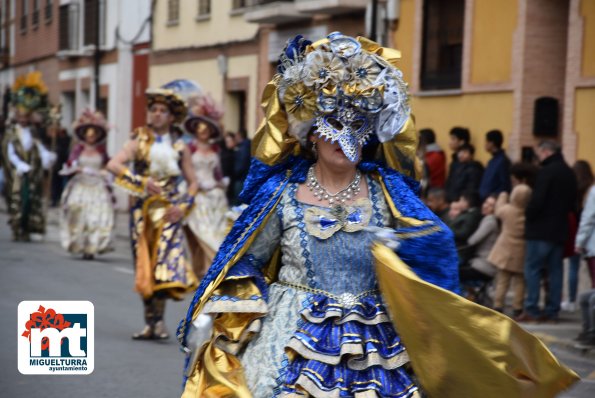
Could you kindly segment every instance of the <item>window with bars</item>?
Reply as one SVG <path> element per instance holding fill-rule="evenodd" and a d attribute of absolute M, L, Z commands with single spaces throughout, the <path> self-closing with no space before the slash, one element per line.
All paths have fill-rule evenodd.
<path fill-rule="evenodd" d="M 210 14 L 211 10 L 211 1 L 209 0 L 198 0 L 198 16 L 205 16 Z"/>
<path fill-rule="evenodd" d="M 457 89 L 461 87 L 462 71 L 464 16 L 465 0 L 424 0 L 423 19 L 422 64 L 420 82 L 422 90 Z"/>
<path fill-rule="evenodd" d="M 84 45 L 95 45 L 99 39 L 99 44 L 104 44 L 105 0 L 85 0 L 84 5 Z"/>
<path fill-rule="evenodd" d="M 50 23 L 53 17 L 53 0 L 46 0 L 45 11 L 45 19 L 46 23 Z"/>
<path fill-rule="evenodd" d="M 33 29 L 34 28 L 35 28 L 39 25 L 40 15 L 40 1 L 42 0 L 33 0 L 32 22 Z"/>
<path fill-rule="evenodd" d="M 233 0 L 232 5 L 232 9 L 238 9 L 243 8 L 248 6 L 248 1 L 246 0 Z"/>
<path fill-rule="evenodd" d="M 77 3 L 71 3 L 69 4 L 60 6 L 59 11 L 59 50 L 78 50 L 79 46 L 79 7 Z"/>
<path fill-rule="evenodd" d="M 27 28 L 28 16 L 29 11 L 28 2 L 30 0 L 21 0 L 21 11 L 22 11 L 20 19 L 20 29 L 22 33 L 26 32 Z"/>
<path fill-rule="evenodd" d="M 174 24 L 178 23 L 179 19 L 180 9 L 180 4 L 179 0 L 168 0 L 167 21 L 168 24 Z"/>

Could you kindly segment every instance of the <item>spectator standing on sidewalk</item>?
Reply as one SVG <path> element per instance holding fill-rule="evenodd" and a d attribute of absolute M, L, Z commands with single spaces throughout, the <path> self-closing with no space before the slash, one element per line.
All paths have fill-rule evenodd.
<path fill-rule="evenodd" d="M 511 163 L 505 152 L 502 148 L 503 142 L 503 135 L 501 131 L 497 130 L 490 130 L 486 135 L 485 148 L 492 156 L 487 165 L 482 177 L 479 189 L 480 196 L 482 200 L 493 194 L 497 195 L 502 192 L 510 192 L 511 187 L 510 174 L 510 169 Z"/>
<path fill-rule="evenodd" d="M 584 255 L 590 272 L 592 288 L 595 288 L 595 184 L 589 190 L 581 216 L 579 227 L 577 234 L 575 243 L 576 247 L 575 251 Z"/>
<path fill-rule="evenodd" d="M 517 162 L 512 164 L 510 169 L 511 183 L 512 188 L 520 184 L 525 184 L 532 188 L 533 188 L 538 169 L 537 167 L 531 163 L 523 162 Z"/>
<path fill-rule="evenodd" d="M 564 245 L 568 237 L 568 214 L 576 208 L 577 182 L 573 171 L 566 163 L 561 152 L 559 144 L 553 141 L 546 140 L 539 143 L 536 152 L 542 166 L 537 175 L 531 199 L 526 210 L 525 236 L 527 241 L 524 270 L 527 293 L 523 313 L 516 319 L 521 322 L 542 320 L 557 321 L 560 308 L 563 279 L 563 259 Z M 542 272 L 544 265 L 548 275 L 549 288 L 543 313 L 539 309 L 540 284 Z"/>
<path fill-rule="evenodd" d="M 448 177 L 445 184 L 445 188 L 447 192 L 447 199 L 449 202 L 458 201 L 461 192 L 452 192 L 452 188 L 455 183 L 455 176 L 459 167 L 458 150 L 462 146 L 470 143 L 470 133 L 468 129 L 463 127 L 453 127 L 449 134 L 449 147 L 452 152 L 451 163 L 449 167 Z"/>
<path fill-rule="evenodd" d="M 505 192 L 500 193 L 495 208 L 495 216 L 500 220 L 502 230 L 487 260 L 498 268 L 496 279 L 496 289 L 494 299 L 494 309 L 500 312 L 504 312 L 505 298 L 512 282 L 514 288 L 513 309 L 513 316 L 519 316 L 522 312 L 525 287 L 523 271 L 525 251 L 525 210 L 531 195 L 531 188 L 525 184 L 517 184 L 510 196 Z"/>
<path fill-rule="evenodd" d="M 577 202 L 577 212 L 574 220 L 576 228 L 572 232 L 578 233 L 576 224 L 580 223 L 581 216 L 588 192 L 594 181 L 594 176 L 590 164 L 586 161 L 582 160 L 578 160 L 573 167 L 577 180 L 578 187 Z M 576 238 L 574 242 L 570 242 L 573 254 L 568 259 L 568 300 L 562 302 L 561 307 L 563 311 L 574 312 L 577 308 L 576 303 L 578 284 L 579 270 L 582 257 L 581 253 L 574 250 L 576 243 Z"/>
<path fill-rule="evenodd" d="M 425 154 L 424 158 L 428 171 L 429 180 L 428 184 L 429 188 L 443 188 L 446 181 L 446 155 L 440 146 L 436 142 L 435 132 L 431 129 L 420 129 L 420 142 L 424 143 L 425 150 Z"/>
<path fill-rule="evenodd" d="M 458 199 L 464 192 L 473 191 L 478 192 L 483 172 L 483 166 L 478 162 L 474 160 L 475 148 L 470 144 L 465 144 L 459 148 L 457 152 L 458 160 L 458 164 L 454 171 L 454 174 L 450 175 L 451 183 L 447 191 L 447 200 L 451 202 Z"/>

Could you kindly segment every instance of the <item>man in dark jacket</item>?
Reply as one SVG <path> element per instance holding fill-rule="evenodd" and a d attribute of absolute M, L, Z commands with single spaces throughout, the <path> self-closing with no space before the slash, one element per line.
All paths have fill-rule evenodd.
<path fill-rule="evenodd" d="M 463 127 L 453 127 L 449 133 L 449 147 L 452 151 L 452 156 L 448 174 L 445 186 L 447 193 L 447 201 L 452 202 L 458 200 L 461 192 L 452 192 L 452 188 L 455 183 L 455 175 L 457 174 L 457 170 L 459 166 L 458 152 L 459 148 L 470 143 L 470 133 L 468 129 Z"/>
<path fill-rule="evenodd" d="M 482 201 L 492 194 L 498 194 L 502 192 L 510 192 L 511 187 L 510 174 L 510 169 L 511 163 L 502 148 L 503 140 L 503 134 L 498 130 L 490 130 L 486 135 L 486 139 L 485 148 L 492 156 L 488 163 L 483 175 L 479 189 L 479 193 Z"/>
<path fill-rule="evenodd" d="M 478 162 L 474 160 L 475 148 L 470 144 L 465 144 L 457 150 L 458 163 L 449 177 L 450 184 L 447 189 L 447 201 L 452 202 L 458 200 L 461 195 L 465 192 L 472 191 L 478 192 L 483 172 L 483 166 Z"/>
<path fill-rule="evenodd" d="M 576 207 L 577 185 L 576 178 L 572 170 L 566 163 L 560 150 L 560 146 L 555 141 L 542 141 L 538 146 L 536 152 L 542 166 L 537 175 L 531 199 L 526 210 L 525 236 L 527 240 L 525 262 L 525 279 L 527 291 L 523 314 L 518 317 L 517 321 L 526 321 L 547 320 L 556 322 L 560 308 L 563 280 L 563 255 L 565 242 L 568 237 L 568 215 Z M 540 313 L 539 305 L 542 271 L 545 267 L 548 273 L 549 284 L 544 311 Z"/>

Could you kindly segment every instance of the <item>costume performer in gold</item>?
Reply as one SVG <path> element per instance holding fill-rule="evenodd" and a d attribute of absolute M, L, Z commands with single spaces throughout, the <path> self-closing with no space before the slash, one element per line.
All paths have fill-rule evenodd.
<path fill-rule="evenodd" d="M 142 296 L 145 309 L 145 328 L 139 333 L 133 335 L 133 339 L 165 339 L 169 337 L 163 321 L 166 297 L 181 301 L 185 293 L 196 288 L 197 281 L 186 256 L 182 221 L 192 209 L 197 188 L 189 150 L 179 136 L 172 132 L 172 124 L 181 122 L 186 114 L 186 108 L 183 100 L 171 90 L 156 89 L 147 91 L 149 126 L 137 128 L 123 148 L 108 164 L 108 170 L 116 175 L 115 184 L 127 190 L 135 196 L 131 209 L 131 238 L 136 271 L 135 288 Z M 186 190 L 181 190 L 181 180 L 186 182 Z M 133 167 L 126 167 L 130 161 Z"/>
<path fill-rule="evenodd" d="M 38 138 L 32 122 L 32 113 L 37 112 L 43 112 L 47 105 L 47 89 L 41 78 L 40 72 L 32 72 L 18 78 L 13 87 L 13 92 L 11 100 L 14 110 L 15 122 L 9 126 L 2 142 L 3 167 L 5 171 L 7 200 L 14 241 L 30 241 L 30 234 L 45 234 L 45 217 L 43 211 L 42 195 L 43 183 L 43 170 L 50 168 L 56 158 L 55 154 L 47 150 Z"/>
<path fill-rule="evenodd" d="M 195 238 L 192 245 L 194 266 L 198 277 L 203 277 L 211 263 L 228 230 L 228 220 L 226 214 L 229 210 L 225 190 L 229 182 L 228 178 L 223 178 L 219 154 L 212 140 L 221 136 L 219 125 L 218 121 L 200 108 L 195 106 L 185 123 L 186 130 L 195 137 L 189 144 L 191 149 L 193 166 L 197 180 L 199 184 L 199 189 L 195 199 L 196 204 L 194 209 L 188 218 L 187 224 Z"/>
<path fill-rule="evenodd" d="M 61 199 L 60 228 L 61 240 L 63 248 L 72 254 L 82 254 L 84 259 L 92 259 L 97 254 L 112 250 L 112 233 L 114 225 L 114 199 L 111 185 L 108 174 L 104 168 L 108 160 L 104 145 L 108 129 L 106 120 L 100 112 L 94 112 L 88 109 L 81 114 L 74 126 L 74 131 L 79 141 L 73 148 L 68 161 L 60 172 L 61 175 L 68 175 L 72 176 L 64 190 Z"/>
<path fill-rule="evenodd" d="M 396 67 L 400 53 L 365 39 L 335 33 L 313 43 L 300 36 L 289 42 L 280 59 L 277 73 L 263 93 L 265 119 L 252 142 L 254 158 L 242 195 L 248 205 L 227 236 L 200 285 L 177 335 L 188 354 L 183 397 L 267 397 L 400 398 L 551 397 L 577 380 L 574 373 L 560 365 L 542 343 L 516 325 L 510 318 L 472 303 L 455 294 L 459 289 L 456 251 L 452 233 L 417 197 L 419 172 L 415 158 L 417 140 L 402 74 Z"/>

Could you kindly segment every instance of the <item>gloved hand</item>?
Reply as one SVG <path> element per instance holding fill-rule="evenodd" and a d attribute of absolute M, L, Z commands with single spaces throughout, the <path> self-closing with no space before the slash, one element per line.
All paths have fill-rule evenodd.
<path fill-rule="evenodd" d="M 22 162 L 20 162 L 16 167 L 16 171 L 18 176 L 22 176 L 22 175 L 27 173 L 31 170 L 31 166 L 29 164 Z"/>
<path fill-rule="evenodd" d="M 394 229 L 389 228 L 385 228 L 373 226 L 369 226 L 364 229 L 375 234 L 375 241 L 384 245 L 396 252 L 399 250 L 401 243 Z"/>
<path fill-rule="evenodd" d="M 185 349 L 190 356 L 190 360 L 186 372 L 186 376 L 190 377 L 195 367 L 204 345 L 211 339 L 213 330 L 213 317 L 209 314 L 200 313 L 190 326 L 186 341 L 188 345 Z"/>

